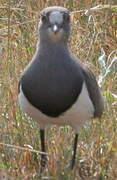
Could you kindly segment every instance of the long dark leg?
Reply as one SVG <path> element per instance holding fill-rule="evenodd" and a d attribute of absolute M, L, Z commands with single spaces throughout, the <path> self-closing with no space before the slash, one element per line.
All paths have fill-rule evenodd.
<path fill-rule="evenodd" d="M 45 130 L 44 129 L 40 129 L 40 133 L 41 145 L 41 150 L 42 152 L 46 152 L 45 143 Z M 47 161 L 47 156 L 44 154 L 42 154 L 41 157 L 41 172 L 42 172 L 46 165 Z"/>
<path fill-rule="evenodd" d="M 75 134 L 75 137 L 73 147 L 73 154 L 70 166 L 71 169 L 73 169 L 75 164 L 76 156 L 77 147 L 78 139 L 78 134 Z"/>

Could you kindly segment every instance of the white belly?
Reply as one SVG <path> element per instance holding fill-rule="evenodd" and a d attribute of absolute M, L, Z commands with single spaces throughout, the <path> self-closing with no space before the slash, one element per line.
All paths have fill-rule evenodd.
<path fill-rule="evenodd" d="M 88 92 L 86 86 L 86 85 L 84 82 L 82 89 L 82 90 L 76 102 L 72 105 L 73 106 L 64 113 L 60 116 L 55 118 L 47 116 L 41 112 L 36 108 L 30 104 L 30 103 L 26 98 L 23 93 L 21 87 L 20 88 L 20 92 L 18 97 L 20 106 L 24 112 L 28 114 L 28 115 L 39 123 L 40 127 L 40 128 L 44 128 L 48 125 L 54 124 L 55 125 L 68 125 L 72 126 L 75 131 L 78 132 L 83 126 L 89 120 L 93 117 L 94 113 L 94 107 L 89 97 Z"/>

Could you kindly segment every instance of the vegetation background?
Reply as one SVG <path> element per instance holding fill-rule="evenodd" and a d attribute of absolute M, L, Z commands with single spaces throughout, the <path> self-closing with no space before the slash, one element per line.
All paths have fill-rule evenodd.
<path fill-rule="evenodd" d="M 117 5 L 114 0 L 31 0 L 0 0 L 0 179 L 11 179 L 25 180 L 38 179 L 73 180 L 113 180 L 117 179 L 117 118 L 116 113 L 117 101 L 117 68 L 116 64 L 117 60 Z M 101 120 L 97 119 L 93 120 L 90 125 L 85 126 L 80 133 L 76 165 L 74 170 L 72 171 L 68 168 L 68 164 L 71 157 L 71 151 L 74 133 L 70 127 L 54 127 L 47 128 L 46 135 L 48 151 L 48 168 L 43 174 L 41 178 L 39 178 L 40 159 L 40 149 L 39 128 L 36 123 L 20 111 L 17 100 L 18 91 L 17 90 L 18 83 L 22 71 L 31 59 L 34 53 L 38 36 L 37 27 L 39 20 L 39 11 L 46 7 L 56 5 L 67 7 L 71 12 L 71 17 L 72 31 L 69 45 L 71 49 L 83 63 L 87 63 L 96 75 L 98 79 L 105 98 L 105 111 Z"/>

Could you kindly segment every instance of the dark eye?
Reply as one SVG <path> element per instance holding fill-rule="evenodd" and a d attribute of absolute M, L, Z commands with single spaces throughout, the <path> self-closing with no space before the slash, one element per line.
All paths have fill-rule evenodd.
<path fill-rule="evenodd" d="M 41 19 L 44 23 L 47 19 L 46 15 L 42 15 L 41 18 Z"/>
<path fill-rule="evenodd" d="M 70 21 L 70 15 L 67 13 L 65 13 L 64 16 L 64 20 L 68 22 Z"/>

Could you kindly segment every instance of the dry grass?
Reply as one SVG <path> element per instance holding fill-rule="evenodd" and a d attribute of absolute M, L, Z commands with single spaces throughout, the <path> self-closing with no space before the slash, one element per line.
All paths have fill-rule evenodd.
<path fill-rule="evenodd" d="M 40 150 L 39 129 L 35 123 L 21 112 L 18 106 L 17 99 L 17 87 L 21 72 L 31 59 L 35 50 L 36 41 L 38 36 L 37 31 L 37 24 L 39 20 L 39 11 L 48 6 L 53 5 L 60 5 L 68 8 L 72 13 L 72 36 L 69 43 L 71 49 L 83 62 L 88 64 L 92 68 L 96 75 L 102 77 L 106 72 L 107 67 L 117 55 L 117 23 L 116 19 L 117 15 L 117 7 L 114 1 L 83 0 L 81 1 L 74 0 L 70 1 L 44 0 L 31 0 L 9 1 L 1 0 L 0 7 L 0 115 L 0 179 L 22 179 L 26 180 L 33 179 L 39 179 L 39 169 L 40 155 L 38 151 Z M 47 129 L 47 143 L 49 156 L 48 157 L 49 161 L 47 170 L 43 175 L 42 179 L 46 178 L 50 179 L 65 180 L 106 180 L 104 179 L 113 180 L 117 179 L 117 131 L 117 121 L 116 112 L 117 102 L 116 100 L 117 86 L 116 62 L 111 66 L 109 72 L 101 82 L 101 86 L 105 99 L 106 109 L 101 120 L 96 119 L 88 126 L 84 127 L 80 134 L 78 150 L 78 157 L 75 169 L 72 171 L 67 167 L 71 156 L 71 148 L 73 141 L 73 133 L 70 127 L 60 127 L 62 128 L 52 127 Z M 87 11 L 86 9 L 99 5 L 100 2 L 100 6 L 94 10 Z M 104 51 L 101 57 L 101 48 Z M 98 60 L 99 56 L 101 59 L 100 64 Z"/>

